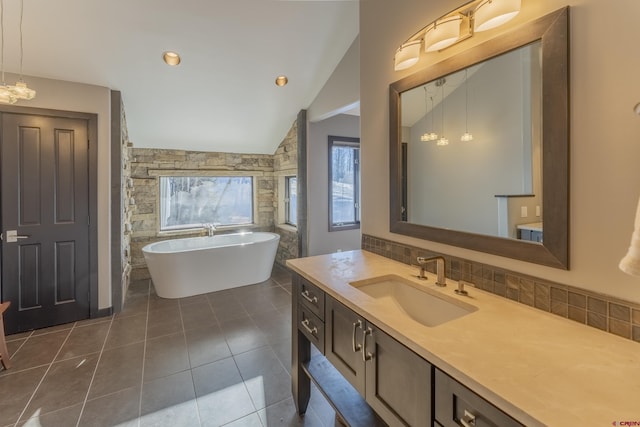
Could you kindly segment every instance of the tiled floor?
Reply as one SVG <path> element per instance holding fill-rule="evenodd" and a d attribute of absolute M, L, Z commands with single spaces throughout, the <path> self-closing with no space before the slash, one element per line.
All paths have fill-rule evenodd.
<path fill-rule="evenodd" d="M 79 322 L 7 337 L 12 361 L 11 370 L 0 370 L 0 426 L 232 426 L 236 427 L 311 426 L 327 427 L 336 424 L 334 411 L 315 388 L 305 418 L 296 417 L 290 390 L 291 279 L 286 270 L 275 268 L 270 280 L 260 284 L 176 300 L 160 299 L 147 281 L 131 284 L 123 312 L 111 317 Z"/>

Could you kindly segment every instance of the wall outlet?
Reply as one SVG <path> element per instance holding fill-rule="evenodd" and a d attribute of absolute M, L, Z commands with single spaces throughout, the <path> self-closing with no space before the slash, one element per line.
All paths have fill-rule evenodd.
<path fill-rule="evenodd" d="M 536 216 L 539 217 L 541 216 L 541 209 L 540 205 L 537 205 L 536 208 L 535 213 L 536 211 Z"/>
<path fill-rule="evenodd" d="M 528 215 L 528 211 L 527 206 L 521 206 L 521 216 L 522 218 L 526 218 Z"/>

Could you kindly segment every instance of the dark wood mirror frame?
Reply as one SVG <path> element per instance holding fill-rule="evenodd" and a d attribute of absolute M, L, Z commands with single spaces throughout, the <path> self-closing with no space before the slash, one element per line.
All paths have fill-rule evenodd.
<path fill-rule="evenodd" d="M 389 88 L 390 116 L 390 232 L 418 238 L 562 269 L 568 269 L 569 187 L 569 57 L 568 26 L 569 8 L 565 7 L 479 45 L 391 84 Z M 457 71 L 533 42 L 541 39 L 542 53 L 542 167 L 544 240 L 542 244 L 525 241 L 420 225 L 402 221 L 401 204 L 402 179 L 401 160 L 400 97 L 403 92 Z"/>

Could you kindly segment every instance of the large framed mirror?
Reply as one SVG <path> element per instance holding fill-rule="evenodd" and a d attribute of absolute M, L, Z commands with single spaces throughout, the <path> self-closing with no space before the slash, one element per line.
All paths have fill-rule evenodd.
<path fill-rule="evenodd" d="M 395 233 L 568 270 L 569 154 L 569 83 L 568 8 L 563 8 L 391 84 L 390 90 L 390 231 Z"/>

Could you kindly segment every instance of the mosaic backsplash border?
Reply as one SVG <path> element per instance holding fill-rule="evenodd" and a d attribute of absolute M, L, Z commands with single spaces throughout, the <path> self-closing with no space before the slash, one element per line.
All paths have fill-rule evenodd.
<path fill-rule="evenodd" d="M 452 280 L 462 280 L 473 283 L 478 288 L 529 306 L 629 339 L 640 342 L 640 305 L 609 296 L 562 284 L 557 283 L 492 266 L 415 247 L 368 235 L 363 234 L 361 248 L 366 250 L 409 265 L 415 264 L 418 256 L 428 257 L 442 254 L 446 260 L 446 277 Z M 431 264 L 427 269 L 435 274 L 435 265 Z"/>

